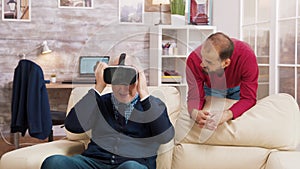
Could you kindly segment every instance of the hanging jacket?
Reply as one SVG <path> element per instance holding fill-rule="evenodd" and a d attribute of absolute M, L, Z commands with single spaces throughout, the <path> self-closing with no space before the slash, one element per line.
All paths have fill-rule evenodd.
<path fill-rule="evenodd" d="M 45 84 L 43 72 L 40 66 L 33 62 L 25 59 L 19 61 L 18 65 L 15 69 L 13 82 L 12 101 L 11 110 L 12 114 L 11 121 L 11 133 L 21 132 L 23 137 L 28 129 L 30 136 L 40 139 L 44 139 L 48 137 L 51 133 L 52 125 L 50 109 L 47 90 Z"/>

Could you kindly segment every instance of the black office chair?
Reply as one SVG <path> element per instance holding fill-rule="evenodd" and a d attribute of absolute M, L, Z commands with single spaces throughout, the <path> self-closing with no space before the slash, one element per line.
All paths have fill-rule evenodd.
<path fill-rule="evenodd" d="M 46 88 L 43 71 L 40 66 L 29 60 L 23 59 L 19 61 L 18 65 L 15 69 L 13 83 L 11 113 L 12 113 L 11 122 L 11 133 L 15 133 L 14 137 L 14 143 L 16 148 L 19 148 L 19 133 L 20 131 L 23 137 L 28 129 L 29 136 L 43 140 L 48 137 L 48 141 L 53 141 L 53 125 L 59 125 L 64 124 L 64 121 L 66 114 L 65 112 L 51 111 L 48 97 L 48 93 Z"/>
<path fill-rule="evenodd" d="M 64 121 L 66 117 L 66 112 L 59 111 L 55 111 L 51 110 L 52 123 L 53 127 L 55 125 L 64 125 Z M 53 135 L 53 129 L 52 129 L 50 134 L 48 138 L 49 143 L 50 142 L 54 140 Z"/>

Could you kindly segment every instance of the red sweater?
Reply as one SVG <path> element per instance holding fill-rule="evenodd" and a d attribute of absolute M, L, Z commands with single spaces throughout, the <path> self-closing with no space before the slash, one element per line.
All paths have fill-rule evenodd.
<path fill-rule="evenodd" d="M 242 115 L 246 111 L 256 104 L 256 99 L 258 83 L 258 74 L 259 72 L 256 57 L 253 51 L 249 45 L 244 42 L 234 39 L 232 39 L 234 43 L 234 51 L 231 57 L 231 62 L 229 66 L 225 68 L 225 72 L 223 76 L 219 77 L 213 74 L 208 75 L 202 72 L 202 67 L 199 65 L 202 63 L 200 51 L 202 46 L 200 46 L 192 52 L 187 59 L 186 65 L 186 75 L 188 86 L 188 109 L 190 113 L 193 109 L 197 109 L 201 110 L 203 108 L 205 101 L 205 93 L 203 87 L 205 83 L 209 88 L 218 89 L 225 89 L 240 86 L 240 100 L 233 105 L 230 109 L 233 113 L 233 117 L 234 119 Z"/>

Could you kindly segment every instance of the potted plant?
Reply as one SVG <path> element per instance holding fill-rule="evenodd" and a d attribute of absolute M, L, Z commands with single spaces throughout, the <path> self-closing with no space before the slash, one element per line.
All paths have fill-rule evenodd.
<path fill-rule="evenodd" d="M 184 25 L 185 23 L 185 7 L 186 3 L 185 0 L 170 0 L 171 17 L 171 24 L 174 25 Z"/>

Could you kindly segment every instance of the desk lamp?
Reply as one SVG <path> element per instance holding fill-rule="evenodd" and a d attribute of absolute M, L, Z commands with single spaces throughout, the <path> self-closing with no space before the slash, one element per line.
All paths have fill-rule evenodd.
<path fill-rule="evenodd" d="M 53 52 L 49 49 L 49 48 L 47 44 L 47 41 L 43 41 L 42 43 L 38 45 L 33 49 L 25 53 L 24 53 L 17 55 L 21 58 L 25 59 L 27 57 L 25 56 L 36 50 L 41 49 L 41 54 L 45 54 Z"/>
<path fill-rule="evenodd" d="M 158 25 L 163 24 L 162 19 L 162 5 L 165 4 L 170 4 L 169 0 L 152 0 L 152 4 L 156 5 L 160 5 L 160 18 L 159 23 L 158 23 L 154 25 Z"/>

